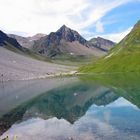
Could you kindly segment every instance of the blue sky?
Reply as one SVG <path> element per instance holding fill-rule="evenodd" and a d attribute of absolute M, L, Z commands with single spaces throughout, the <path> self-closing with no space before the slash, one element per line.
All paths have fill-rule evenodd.
<path fill-rule="evenodd" d="M 43 33 L 48 34 L 53 31 L 55 31 L 59 28 L 64 24 L 69 27 L 77 31 L 81 34 L 87 39 L 94 37 L 100 36 L 109 39 L 113 41 L 118 42 L 127 34 L 128 34 L 134 25 L 140 18 L 140 0 L 69 0 L 71 1 L 63 0 L 7 0 L 1 0 L 0 9 L 0 29 L 8 33 L 14 33 L 20 35 L 27 36 L 31 36 L 37 33 Z"/>
<path fill-rule="evenodd" d="M 103 36 L 107 38 L 109 37 L 111 39 L 117 41 L 121 39 L 121 35 L 120 38 L 116 35 L 120 35 L 126 32 L 127 33 L 128 33 L 140 18 L 140 1 L 135 0 L 133 1 L 131 3 L 131 1 L 125 4 L 119 6 L 113 9 L 100 19 L 100 22 L 103 24 L 101 25 L 103 29 L 102 31 L 97 31 L 95 27 L 91 25 L 87 30 L 93 33 L 93 35 L 98 36 Z M 116 39 L 111 37 L 111 35 L 115 35 L 113 36 L 117 38 Z M 89 36 L 87 34 L 87 38 L 90 38 L 90 33 Z"/>

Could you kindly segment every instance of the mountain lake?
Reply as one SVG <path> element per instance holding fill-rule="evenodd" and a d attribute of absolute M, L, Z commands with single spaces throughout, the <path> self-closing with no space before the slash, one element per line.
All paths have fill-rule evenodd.
<path fill-rule="evenodd" d="M 78 77 L 66 77 L 46 79 L 35 80 L 25 81 L 16 81 L 0 82 L 0 139 L 8 138 L 10 140 L 81 140 L 139 140 L 140 138 L 140 74 L 135 73 L 131 73 L 127 74 L 113 74 L 87 75 Z"/>

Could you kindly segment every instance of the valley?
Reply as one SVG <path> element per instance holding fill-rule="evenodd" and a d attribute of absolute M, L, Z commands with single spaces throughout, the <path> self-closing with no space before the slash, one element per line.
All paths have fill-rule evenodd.
<path fill-rule="evenodd" d="M 64 0 L 1 0 L 0 7 L 0 140 L 140 140 L 140 15 L 140 0 L 72 0 L 68 1 Z"/>

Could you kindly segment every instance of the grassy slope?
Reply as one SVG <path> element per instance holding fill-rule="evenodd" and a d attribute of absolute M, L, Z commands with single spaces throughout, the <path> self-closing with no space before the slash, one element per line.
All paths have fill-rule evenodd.
<path fill-rule="evenodd" d="M 129 72 L 140 71 L 140 20 L 135 26 L 131 32 L 119 43 L 110 51 L 108 55 L 102 58 L 98 61 L 97 62 L 92 64 L 92 65 L 85 66 L 80 68 L 81 73 L 82 72 L 89 73 L 97 72 L 98 73 L 103 72 L 107 73 L 114 72 Z"/>

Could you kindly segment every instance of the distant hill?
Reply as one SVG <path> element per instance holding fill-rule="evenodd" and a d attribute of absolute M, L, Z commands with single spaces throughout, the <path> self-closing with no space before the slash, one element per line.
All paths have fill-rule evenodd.
<path fill-rule="evenodd" d="M 102 49 L 100 50 L 108 51 L 112 48 L 113 48 L 116 43 L 106 39 L 99 37 L 95 38 L 93 38 L 89 40 L 89 44 L 90 42 L 92 46 L 96 47 Z"/>
<path fill-rule="evenodd" d="M 140 21 L 137 22 L 137 23 L 129 34 L 112 49 L 110 50 L 109 54 L 104 57 L 98 61 L 94 64 L 84 67 L 81 68 L 80 71 L 85 72 L 104 72 L 106 73 L 115 72 L 119 73 L 117 72 L 139 72 L 140 70 Z"/>
<path fill-rule="evenodd" d="M 106 54 L 106 51 L 103 50 L 97 47 L 92 46 L 88 41 L 81 36 L 78 32 L 71 29 L 64 25 L 60 28 L 60 29 L 55 32 L 51 32 L 48 36 L 42 37 L 40 40 L 36 41 L 33 47 L 33 49 L 34 51 L 39 53 L 43 55 L 49 56 L 50 57 L 54 57 L 58 55 L 89 55 L 98 56 L 102 56 Z"/>
<path fill-rule="evenodd" d="M 24 37 L 17 35 L 13 34 L 9 34 L 8 36 L 13 38 L 17 40 L 21 46 L 22 46 L 26 48 L 31 49 L 34 44 L 36 40 L 38 40 L 42 37 L 47 36 L 44 34 L 37 34 L 31 37 Z"/>

